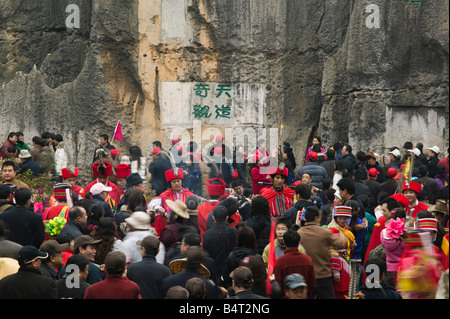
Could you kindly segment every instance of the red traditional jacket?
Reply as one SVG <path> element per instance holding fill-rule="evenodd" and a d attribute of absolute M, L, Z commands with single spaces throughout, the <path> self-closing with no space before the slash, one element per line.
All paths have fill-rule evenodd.
<path fill-rule="evenodd" d="M 64 218 L 69 221 L 68 214 L 70 207 L 64 204 L 65 205 L 58 205 L 47 208 L 44 212 L 42 216 L 42 219 L 43 221 L 50 220 L 60 215 L 60 213 L 64 213 Z"/>
<path fill-rule="evenodd" d="M 268 182 L 267 178 L 268 174 L 263 174 L 261 173 L 261 169 L 259 166 L 255 166 L 251 171 L 251 183 L 254 194 L 257 195 L 261 194 L 262 190 L 266 188 L 270 188 L 270 186 L 257 184 L 259 183 L 257 182 Z"/>
<path fill-rule="evenodd" d="M 339 273 L 340 281 L 333 281 L 334 289 L 336 293 L 344 293 L 348 291 L 351 277 L 351 269 L 349 261 L 350 257 L 351 251 L 350 247 L 355 238 L 352 232 L 346 228 L 342 228 L 336 225 L 330 227 L 331 223 L 328 227 L 333 234 L 340 234 L 340 236 L 346 240 L 346 245 L 345 249 L 337 250 L 331 247 L 329 248 L 331 269 L 332 269 L 333 275 L 338 272 Z"/>
<path fill-rule="evenodd" d="M 157 204 L 161 206 L 170 216 L 172 212 L 166 203 L 166 200 L 174 201 L 179 200 L 185 202 L 189 196 L 195 196 L 190 190 L 183 188 L 179 193 L 175 192 L 171 189 L 169 189 L 164 192 L 157 198 L 158 202 Z M 162 230 L 167 224 L 167 220 L 165 216 L 159 214 L 155 217 L 155 221 L 152 225 L 155 229 L 159 237 L 162 231 Z"/>
<path fill-rule="evenodd" d="M 220 202 L 217 200 L 212 200 L 214 201 L 209 201 L 203 204 L 199 205 L 198 210 L 198 224 L 200 232 L 201 237 L 203 240 L 203 234 L 205 233 L 207 226 L 207 219 L 210 213 Z"/>
<path fill-rule="evenodd" d="M 417 205 L 413 207 L 410 206 L 406 208 L 406 212 L 407 216 L 411 216 L 414 218 L 416 218 L 418 212 L 425 210 L 428 210 L 429 207 L 425 204 L 419 201 L 418 201 Z"/>
<path fill-rule="evenodd" d="M 294 205 L 294 198 L 295 192 L 292 188 L 285 187 L 280 191 L 275 190 L 272 186 L 271 188 L 266 188 L 262 190 L 261 195 L 265 197 L 268 200 L 272 217 L 277 217 L 281 215 Z"/>
<path fill-rule="evenodd" d="M 80 194 L 82 198 L 85 198 L 85 195 L 89 192 L 93 185 L 96 185 L 94 184 L 98 183 L 98 179 L 96 179 L 90 183 L 82 190 Z M 107 187 L 111 187 L 113 190 L 118 187 L 117 185 L 112 182 L 108 180 L 106 185 Z"/>
<path fill-rule="evenodd" d="M 121 200 L 125 193 L 126 192 L 119 187 L 116 187 L 116 188 L 109 192 L 109 194 L 108 194 L 112 200 L 116 203 L 116 206 L 118 206 Z"/>

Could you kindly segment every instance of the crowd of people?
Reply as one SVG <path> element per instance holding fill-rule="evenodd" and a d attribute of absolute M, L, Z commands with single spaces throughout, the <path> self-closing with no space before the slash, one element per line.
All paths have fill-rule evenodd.
<path fill-rule="evenodd" d="M 265 140 L 259 140 L 256 149 L 246 154 L 244 146 L 228 149 L 220 135 L 216 137 L 208 155 L 200 154 L 194 142 L 184 146 L 179 139 L 173 139 L 165 151 L 160 141 L 155 141 L 148 157 L 135 145 L 124 155 L 110 143 L 107 134 L 100 135 L 91 166 L 92 181 L 81 183 L 79 168 L 71 160 L 62 136 L 46 132 L 32 139 L 32 147 L 27 146 L 22 132 L 11 132 L 1 148 L 0 215 L 0 299 L 61 298 L 92 299 L 371 299 L 448 298 L 448 279 L 449 149 L 444 155 L 436 145 L 425 149 L 422 143 L 407 142 L 401 147 L 392 147 L 385 155 L 371 151 L 354 153 L 351 145 L 339 143 L 325 147 L 318 136 L 313 139 L 304 161 L 297 161 L 290 143 L 283 143 L 278 150 L 267 150 Z M 47 208 L 36 202 L 36 189 L 21 181 L 21 174 L 50 177 L 53 191 Z"/>

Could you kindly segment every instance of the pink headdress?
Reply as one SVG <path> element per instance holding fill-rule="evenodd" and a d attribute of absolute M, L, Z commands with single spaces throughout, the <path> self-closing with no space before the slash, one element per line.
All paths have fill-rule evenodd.
<path fill-rule="evenodd" d="M 389 223 L 386 226 L 386 236 L 392 240 L 398 240 L 403 234 L 406 229 L 405 227 L 405 223 L 403 219 L 397 217 L 395 220 L 391 219 Z"/>

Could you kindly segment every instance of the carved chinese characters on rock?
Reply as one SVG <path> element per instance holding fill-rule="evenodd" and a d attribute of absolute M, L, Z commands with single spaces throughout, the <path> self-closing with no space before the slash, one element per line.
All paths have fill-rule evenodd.
<path fill-rule="evenodd" d="M 233 93 L 232 86 L 228 84 L 204 83 L 199 83 L 194 86 L 192 94 L 192 114 L 195 120 L 201 120 L 208 124 L 225 124 L 229 121 L 233 120 Z"/>

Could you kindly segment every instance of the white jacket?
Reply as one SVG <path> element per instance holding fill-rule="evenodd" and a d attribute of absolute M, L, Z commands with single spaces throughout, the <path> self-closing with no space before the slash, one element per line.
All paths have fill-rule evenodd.
<path fill-rule="evenodd" d="M 68 157 L 64 147 L 64 142 L 62 142 L 57 146 L 54 156 L 55 154 L 55 170 L 57 175 L 61 177 L 62 174 L 61 170 L 67 167 L 68 163 Z"/>
<path fill-rule="evenodd" d="M 131 168 L 131 173 L 139 173 L 139 174 L 143 180 L 146 180 L 146 159 L 145 157 L 141 157 L 140 159 L 141 165 L 140 163 L 140 167 L 138 167 L 138 161 L 131 161 L 130 170 Z"/>
<path fill-rule="evenodd" d="M 122 244 L 115 249 L 116 250 L 121 251 L 126 255 L 127 259 L 127 263 L 133 263 L 138 262 L 142 260 L 141 249 L 140 245 L 137 245 L 136 242 L 143 239 L 148 236 L 155 236 L 149 231 L 140 230 L 138 231 L 133 231 L 128 233 L 122 240 Z M 156 256 L 157 263 L 164 264 L 165 255 L 166 251 L 165 250 L 165 246 L 160 242 L 160 248 L 159 252 Z"/>

